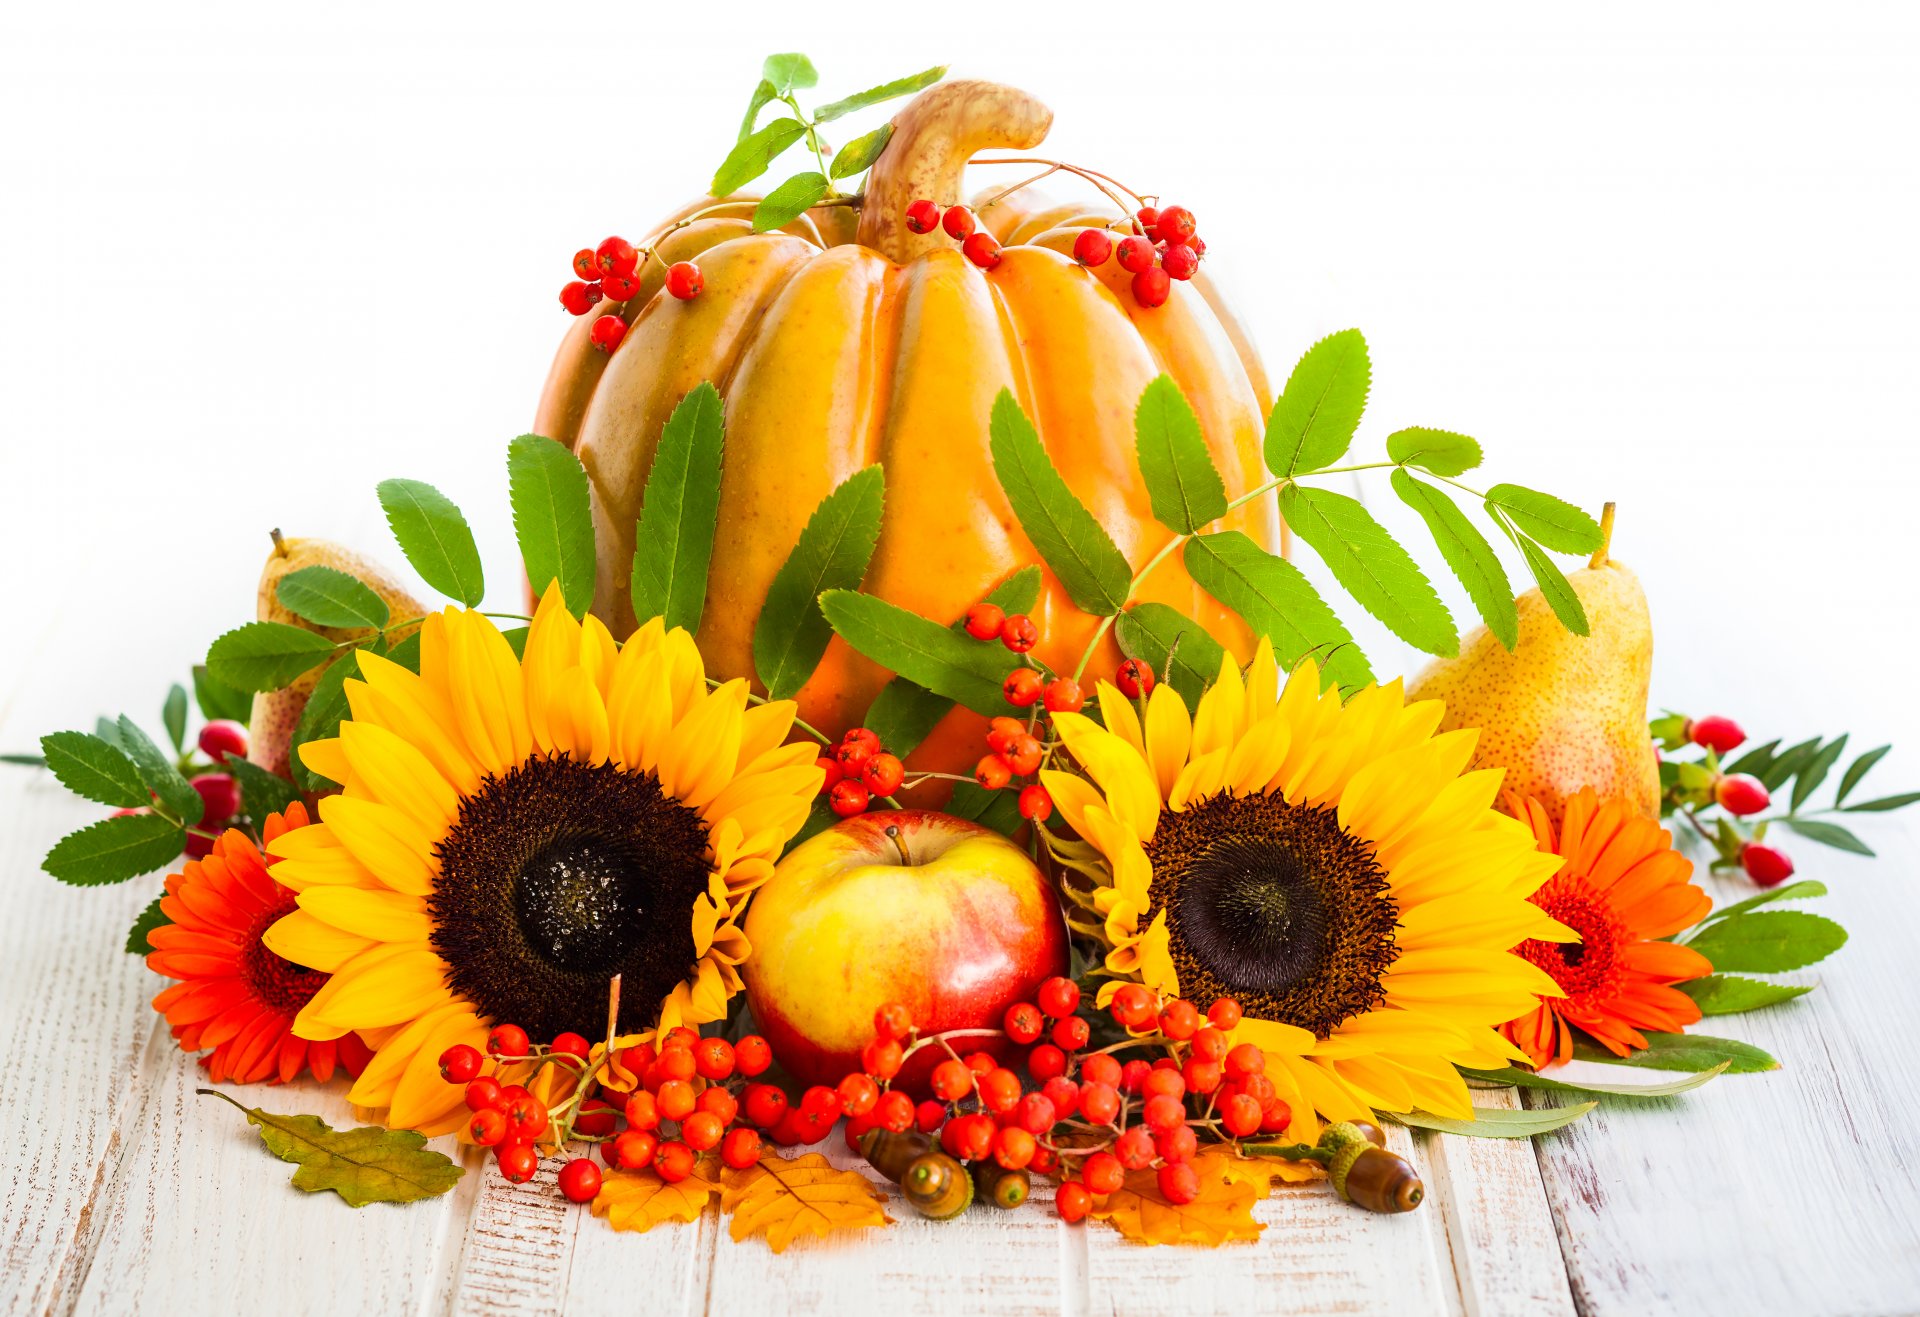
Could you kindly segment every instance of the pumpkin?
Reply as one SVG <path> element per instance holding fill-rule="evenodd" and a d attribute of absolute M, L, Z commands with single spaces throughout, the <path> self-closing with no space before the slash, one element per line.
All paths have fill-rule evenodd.
<path fill-rule="evenodd" d="M 1052 113 L 1031 95 L 993 83 L 961 81 L 930 88 L 901 111 L 859 206 L 820 206 L 778 231 L 750 233 L 751 198 L 659 238 L 638 294 L 621 309 L 631 328 L 611 356 L 592 348 L 583 316 L 560 345 L 539 409 L 535 429 L 572 447 L 590 477 L 599 557 L 594 612 L 620 637 L 636 626 L 627 588 L 637 519 L 655 447 L 670 412 L 695 385 L 711 379 L 725 397 L 725 451 L 716 540 L 698 642 L 711 675 L 752 678 L 752 632 L 769 585 L 822 497 L 873 462 L 885 465 L 885 520 L 863 588 L 914 612 L 950 623 L 1018 568 L 1040 561 L 999 487 L 989 456 L 989 413 L 999 390 L 1012 389 L 1065 479 L 1137 569 L 1165 543 L 1134 454 L 1133 411 L 1146 383 L 1164 371 L 1184 390 L 1230 492 L 1258 484 L 1268 384 L 1255 352 L 1203 273 L 1154 310 L 1136 305 L 1117 262 L 1085 269 L 1069 257 L 1079 227 L 1111 218 L 1068 206 L 1041 207 L 1024 191 L 985 209 L 979 220 L 1005 244 L 996 268 L 976 269 L 942 233 L 912 234 L 904 220 L 911 200 L 958 201 L 966 162 L 981 149 L 1029 150 L 1044 138 Z M 803 718 L 834 736 L 855 725 L 890 674 L 836 638 L 798 697 Z M 1252 652 L 1246 625 L 1192 582 L 1175 554 L 1156 569 L 1139 594 L 1186 612 L 1243 660 Z M 1043 634 L 1037 656 L 1070 672 L 1097 628 L 1048 571 L 1033 616 Z M 965 772 L 983 750 L 981 717 L 956 708 L 909 762 L 916 767 Z M 1222 522 L 1278 552 L 1282 533 L 1274 501 L 1257 500 Z M 684 303 L 660 292 L 665 265 L 697 257 L 705 292 Z M 1089 670 L 1108 675 L 1121 657 L 1110 632 Z M 701 200 L 672 215 L 655 234 L 713 201 Z"/>

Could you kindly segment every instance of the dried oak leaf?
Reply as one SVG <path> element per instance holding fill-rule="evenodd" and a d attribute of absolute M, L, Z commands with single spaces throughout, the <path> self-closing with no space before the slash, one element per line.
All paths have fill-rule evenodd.
<path fill-rule="evenodd" d="M 274 1156 L 299 1166 L 290 1181 L 295 1188 L 308 1192 L 333 1191 L 355 1209 L 371 1202 L 410 1202 L 441 1195 L 453 1187 L 465 1170 L 442 1153 L 425 1149 L 425 1137 L 416 1131 L 366 1126 L 337 1131 L 313 1115 L 284 1115 L 246 1107 L 221 1092 L 197 1089 L 201 1095 L 218 1097 L 239 1109 L 260 1132 L 263 1143 Z"/>
<path fill-rule="evenodd" d="M 1229 1178 L 1223 1153 L 1206 1153 L 1193 1162 L 1200 1185 L 1200 1195 L 1190 1204 L 1172 1204 L 1160 1192 L 1153 1170 L 1130 1172 L 1123 1187 L 1109 1195 L 1093 1209 L 1092 1216 L 1107 1222 L 1127 1238 L 1146 1244 L 1194 1243 L 1215 1246 L 1230 1240 L 1257 1238 L 1264 1227 L 1251 1216 L 1251 1205 L 1264 1195 L 1246 1178 Z"/>
<path fill-rule="evenodd" d="M 1218 1158 L 1221 1174 L 1230 1182 L 1246 1184 L 1254 1188 L 1258 1199 L 1263 1200 L 1270 1197 L 1273 1182 L 1301 1183 L 1320 1177 L 1324 1172 L 1314 1162 L 1298 1162 L 1266 1157 L 1243 1157 L 1222 1153 Z"/>
<path fill-rule="evenodd" d="M 590 1207 L 594 1215 L 604 1217 L 614 1229 L 643 1233 L 665 1221 L 692 1222 L 699 1217 L 712 1196 L 722 1190 L 717 1178 L 719 1167 L 716 1157 L 701 1157 L 688 1179 L 667 1183 L 651 1168 L 638 1171 L 609 1171 L 603 1178 L 601 1188 Z"/>
<path fill-rule="evenodd" d="M 730 1235 L 736 1242 L 763 1233 L 772 1251 L 778 1254 L 802 1232 L 825 1235 L 833 1231 L 887 1225 L 893 1221 L 884 1210 L 885 1196 L 858 1172 L 834 1168 L 822 1154 L 814 1153 L 789 1160 L 770 1153 L 745 1170 L 726 1169 L 723 1176 L 722 1208 L 731 1214 Z"/>

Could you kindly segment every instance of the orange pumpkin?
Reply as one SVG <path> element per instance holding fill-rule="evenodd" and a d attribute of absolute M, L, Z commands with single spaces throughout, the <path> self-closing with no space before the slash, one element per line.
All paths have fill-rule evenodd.
<path fill-rule="evenodd" d="M 718 528 L 699 643 L 711 674 L 752 677 L 752 632 L 767 589 L 817 504 L 840 482 L 874 462 L 885 465 L 885 522 L 863 588 L 922 615 L 951 622 L 1016 569 L 1040 561 L 1005 499 L 988 456 L 989 413 L 998 391 L 1011 387 L 1065 479 L 1137 570 L 1169 537 L 1154 520 L 1134 451 L 1133 411 L 1145 385 L 1164 371 L 1185 391 L 1230 493 L 1258 484 L 1268 385 L 1257 356 L 1203 273 L 1154 310 L 1135 304 L 1117 262 L 1087 270 L 1068 256 L 1079 226 L 1108 218 L 1073 207 L 1037 208 L 1025 191 L 987 208 L 979 218 L 1005 245 L 996 269 L 976 269 L 942 233 L 914 235 L 903 220 L 912 199 L 958 200 L 965 163 L 981 149 L 1032 149 L 1046 134 L 1052 114 L 1031 95 L 987 82 L 952 82 L 925 91 L 901 112 L 859 207 L 819 207 L 779 231 L 751 235 L 749 200 L 662 237 L 639 294 L 622 308 L 631 328 L 610 358 L 589 345 L 589 316 L 578 320 L 558 350 L 535 427 L 575 449 L 591 479 L 599 561 L 594 611 L 620 636 L 636 626 L 627 590 L 637 517 L 656 445 L 669 412 L 698 383 L 711 379 L 725 396 L 725 451 Z M 836 638 L 799 696 L 803 718 L 834 735 L 857 723 L 889 674 Z M 1157 568 L 1139 594 L 1187 613 L 1244 660 L 1252 643 L 1245 624 L 1190 581 L 1176 554 Z M 1038 656 L 1069 671 L 1097 628 L 1048 571 L 1034 615 L 1043 637 Z M 951 712 L 910 763 L 963 772 L 981 752 L 982 719 L 963 709 Z M 1274 502 L 1260 499 L 1222 522 L 1278 552 L 1282 534 Z M 685 303 L 659 293 L 665 264 L 698 257 L 705 292 Z M 1090 670 L 1109 674 L 1121 657 L 1110 635 Z M 664 227 L 713 202 L 683 207 Z"/>

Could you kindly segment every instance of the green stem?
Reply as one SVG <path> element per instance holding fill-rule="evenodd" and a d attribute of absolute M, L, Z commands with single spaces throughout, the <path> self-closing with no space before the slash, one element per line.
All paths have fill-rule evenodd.
<path fill-rule="evenodd" d="M 1293 1161 L 1312 1161 L 1325 1164 L 1332 1155 L 1325 1150 L 1314 1146 L 1297 1144 L 1240 1144 L 1240 1152 L 1247 1157 L 1272 1157 Z"/>
<path fill-rule="evenodd" d="M 828 180 L 828 198 L 835 198 L 840 195 L 832 184 L 829 164 L 825 156 L 824 145 L 818 133 L 816 124 L 807 117 L 793 94 L 789 93 L 780 98 L 793 112 L 796 118 L 803 124 L 807 143 L 816 160 L 818 171 L 823 178 Z"/>

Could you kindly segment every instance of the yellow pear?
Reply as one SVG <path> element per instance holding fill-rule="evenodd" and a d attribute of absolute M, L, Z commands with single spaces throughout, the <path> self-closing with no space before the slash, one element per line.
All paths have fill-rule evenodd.
<path fill-rule="evenodd" d="M 298 626 L 339 642 L 367 637 L 367 630 L 320 627 L 290 612 L 278 599 L 279 582 L 293 571 L 314 566 L 330 567 L 353 576 L 365 583 L 386 603 L 394 622 L 421 616 L 425 610 L 384 567 L 336 543 L 324 539 L 283 537 L 278 528 L 271 532 L 273 544 L 260 577 L 256 605 L 256 619 Z M 309 697 L 327 664 L 303 674 L 285 689 L 255 694 L 249 724 L 249 760 L 283 777 L 291 777 L 290 742 Z M 418 627 L 409 627 L 390 632 L 390 642 L 396 643 Z"/>
<path fill-rule="evenodd" d="M 1608 557 L 1614 507 L 1607 503 L 1602 518 L 1602 544 L 1587 567 L 1567 576 L 1588 617 L 1588 637 L 1568 633 L 1537 588 L 1517 596 L 1518 644 L 1511 653 L 1483 626 L 1464 639 L 1458 657 L 1433 661 L 1408 687 L 1409 700 L 1439 699 L 1447 706 L 1441 729 L 1480 728 L 1475 767 L 1505 768 L 1504 789 L 1538 798 L 1558 823 L 1566 799 L 1589 785 L 1603 798 L 1622 797 L 1648 817 L 1658 817 L 1658 763 L 1646 718 L 1654 639 L 1647 601 L 1635 573 Z"/>

